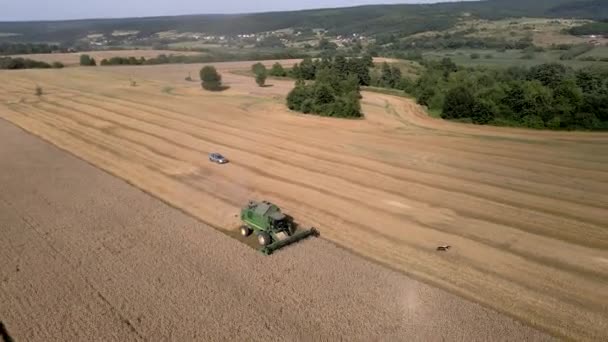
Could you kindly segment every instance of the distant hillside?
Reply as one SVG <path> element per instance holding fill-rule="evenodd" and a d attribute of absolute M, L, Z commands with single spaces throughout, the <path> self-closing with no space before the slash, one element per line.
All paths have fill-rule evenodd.
<path fill-rule="evenodd" d="M 157 32 L 173 30 L 181 32 L 201 32 L 213 34 L 227 34 L 254 33 L 289 28 L 324 28 L 335 34 L 358 33 L 371 35 L 381 33 L 397 33 L 405 35 L 432 30 L 443 30 L 452 26 L 464 15 L 486 19 L 500 19 L 510 17 L 532 16 L 537 17 L 570 17 L 596 19 L 608 18 L 608 1 L 604 0 L 489 0 L 422 5 L 377 5 L 346 8 L 236 15 L 200 15 L 115 19 L 101 19 L 46 22 L 8 22 L 0 23 L 0 41 L 31 41 L 71 42 L 92 33 L 110 34 L 115 31 L 139 31 L 139 35 L 145 37 Z"/>
<path fill-rule="evenodd" d="M 604 19 L 608 18 L 608 1 L 604 0 L 594 0 L 592 1 L 580 1 L 570 2 L 551 8 L 547 13 L 550 15 L 558 17 L 585 17 L 591 14 L 590 18 L 597 19 Z"/>

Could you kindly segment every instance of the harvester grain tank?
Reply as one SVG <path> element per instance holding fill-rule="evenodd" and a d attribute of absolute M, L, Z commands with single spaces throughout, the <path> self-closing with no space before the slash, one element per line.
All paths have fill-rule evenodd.
<path fill-rule="evenodd" d="M 318 236 L 319 234 L 315 228 L 297 231 L 293 219 L 289 216 L 283 213 L 279 207 L 267 201 L 256 202 L 251 200 L 241 211 L 241 219 L 244 225 L 240 228 L 242 236 L 247 237 L 254 233 L 256 234 L 258 242 L 261 246 L 260 251 L 267 255 L 271 254 L 275 251 L 286 246 L 311 236 Z"/>

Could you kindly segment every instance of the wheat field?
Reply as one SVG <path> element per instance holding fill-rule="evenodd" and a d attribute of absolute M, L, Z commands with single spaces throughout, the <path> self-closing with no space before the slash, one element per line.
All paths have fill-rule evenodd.
<path fill-rule="evenodd" d="M 190 73 L 195 79 L 202 65 L 179 65 L 3 71 L 0 87 L 0 117 L 172 204 L 221 231 L 234 232 L 239 223 L 235 215 L 248 199 L 266 199 L 276 203 L 302 224 L 319 228 L 322 238 L 356 254 L 513 317 L 559 337 L 577 340 L 605 340 L 608 336 L 608 133 L 550 132 L 465 125 L 430 118 L 412 100 L 373 93 L 363 92 L 364 120 L 339 120 L 307 116 L 287 111 L 283 99 L 293 84 L 288 81 L 269 80 L 271 87 L 259 88 L 250 77 L 235 75 L 229 71 L 249 68 L 252 62 L 216 64 L 230 89 L 220 93 L 204 92 L 198 83 L 183 80 Z M 207 162 L 208 152 L 221 152 L 233 162 L 220 166 Z M 453 246 L 447 253 L 437 253 L 436 246 L 446 244 Z M 33 95 L 36 84 L 43 88 L 43 96 Z M 306 250 L 306 242 L 292 247 Z"/>

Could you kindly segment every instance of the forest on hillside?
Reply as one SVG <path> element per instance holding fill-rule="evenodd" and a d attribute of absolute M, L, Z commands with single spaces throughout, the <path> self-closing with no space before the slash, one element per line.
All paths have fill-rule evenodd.
<path fill-rule="evenodd" d="M 499 19 L 511 17 L 558 17 L 600 19 L 608 18 L 608 2 L 601 0 L 552 0 L 538 1 L 516 0 L 488 0 L 430 4 L 388 5 L 377 5 L 332 9 L 326 9 L 234 15 L 196 15 L 161 17 L 58 21 L 20 22 L 0 22 L 0 31 L 12 35 L 0 37 L 0 40 L 18 42 L 39 42 L 48 41 L 64 43 L 73 42 L 91 32 L 110 35 L 115 31 L 138 31 L 138 37 L 146 37 L 158 32 L 174 30 L 181 32 L 203 32 L 213 34 L 226 34 L 255 33 L 290 28 L 302 29 L 325 28 L 332 34 L 344 34 L 357 33 L 369 35 L 376 35 L 382 33 L 397 33 L 403 36 L 425 31 L 444 30 L 454 25 L 463 15 L 485 19 Z"/>

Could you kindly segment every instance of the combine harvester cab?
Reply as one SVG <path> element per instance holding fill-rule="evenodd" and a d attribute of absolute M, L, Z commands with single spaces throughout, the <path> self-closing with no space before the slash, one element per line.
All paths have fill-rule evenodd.
<path fill-rule="evenodd" d="M 291 217 L 281 212 L 280 208 L 270 202 L 264 201 L 260 202 L 250 201 L 247 206 L 241 210 L 241 219 L 244 225 L 241 228 L 241 235 L 246 238 L 254 232 L 261 247 L 259 251 L 266 255 L 270 255 L 275 251 L 293 243 L 297 242 L 310 236 L 319 236 L 319 232 L 314 228 L 303 230 L 296 232 L 296 228 Z"/>

